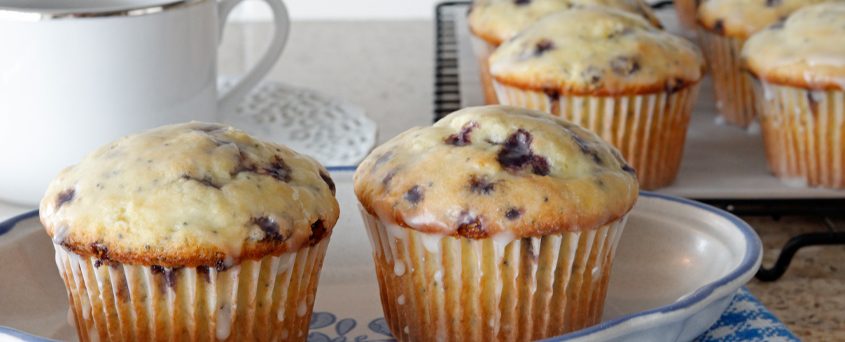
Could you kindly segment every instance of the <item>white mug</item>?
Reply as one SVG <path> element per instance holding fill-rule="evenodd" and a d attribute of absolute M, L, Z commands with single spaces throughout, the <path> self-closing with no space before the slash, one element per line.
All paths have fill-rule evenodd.
<path fill-rule="evenodd" d="M 32 205 L 37 203 L 51 180 L 62 168 L 77 162 L 86 154 L 97 147 L 124 135 L 169 123 L 193 120 L 218 121 L 218 115 L 234 108 L 239 100 L 268 72 L 281 54 L 289 29 L 289 18 L 281 0 L 265 0 L 273 12 L 275 23 L 274 38 L 264 56 L 232 89 L 218 95 L 216 66 L 217 48 L 227 16 L 240 0 L 0 0 L 0 200 Z"/>

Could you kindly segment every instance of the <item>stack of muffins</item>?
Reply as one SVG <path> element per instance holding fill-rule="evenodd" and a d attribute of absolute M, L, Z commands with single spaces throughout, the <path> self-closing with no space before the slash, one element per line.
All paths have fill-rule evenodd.
<path fill-rule="evenodd" d="M 536 15 L 532 23 L 520 25 L 521 31 L 509 33 L 510 39 L 501 43 L 489 56 L 483 54 L 482 73 L 488 73 L 499 103 L 544 111 L 564 118 L 593 131 L 616 147 L 638 172 L 640 186 L 646 189 L 656 189 L 673 183 L 679 169 L 688 123 L 697 92 L 697 85 L 703 75 L 704 61 L 696 46 L 690 42 L 661 30 L 648 10 L 632 11 L 620 6 L 610 7 L 595 3 Z M 475 35 L 485 37 L 479 27 L 485 14 L 488 21 L 500 20 L 492 10 L 482 11 L 477 4 L 470 14 L 471 30 Z"/>

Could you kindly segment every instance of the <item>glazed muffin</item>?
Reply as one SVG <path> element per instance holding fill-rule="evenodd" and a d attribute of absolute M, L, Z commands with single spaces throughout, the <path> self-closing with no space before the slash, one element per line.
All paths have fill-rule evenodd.
<path fill-rule="evenodd" d="M 795 12 L 785 21 L 771 26 L 751 36 L 741 53 L 746 67 L 758 81 L 754 82 L 760 105 L 760 119 L 770 170 L 787 184 L 833 188 L 845 188 L 845 89 L 845 2 L 832 2 L 807 7 Z"/>
<path fill-rule="evenodd" d="M 385 318 L 399 341 L 447 340 L 452 341 L 526 341 L 557 335 L 596 324 L 600 321 L 615 248 L 622 232 L 626 215 L 639 195 L 635 172 L 613 148 L 594 134 L 564 120 L 537 111 L 505 106 L 469 107 L 446 116 L 431 127 L 410 129 L 377 148 L 362 162 L 354 176 L 354 187 L 371 240 Z"/>
<path fill-rule="evenodd" d="M 647 4 L 641 0 L 475 0 L 468 15 L 469 26 L 473 40 L 473 49 L 478 60 L 481 82 L 484 93 L 485 103 L 490 104 L 498 103 L 488 68 L 488 59 L 490 55 L 500 44 L 509 39 L 542 17 L 555 12 L 572 8 L 590 5 L 598 5 L 616 8 L 643 16 L 652 22 L 653 26 L 660 27 L 660 23 Z"/>
<path fill-rule="evenodd" d="M 320 164 L 283 146 L 255 140 L 240 130 L 216 124 L 193 122 L 162 127 L 120 139 L 89 154 L 83 161 L 62 171 L 50 185 L 40 204 L 41 220 L 54 243 L 58 268 L 68 290 L 68 297 L 80 340 L 130 340 L 225 341 L 305 339 L 322 261 L 339 210 L 331 178 Z"/>
<path fill-rule="evenodd" d="M 545 17 L 497 49 L 490 59 L 490 68 L 500 103 L 544 111 L 564 118 L 594 132 L 615 146 L 637 171 L 641 187 L 652 190 L 669 184 L 676 178 L 682 155 L 686 132 L 697 91 L 697 85 L 702 76 L 703 60 L 698 49 L 688 41 L 655 28 L 640 17 L 612 9 L 594 7 L 562 11 Z"/>
<path fill-rule="evenodd" d="M 748 75 L 742 70 L 740 56 L 744 43 L 751 34 L 781 20 L 800 7 L 830 0 L 781 0 L 775 1 L 753 0 L 704 0 L 698 9 L 699 39 L 713 78 L 718 108 L 724 122 L 745 128 L 752 124 L 757 114 L 756 101 Z"/>

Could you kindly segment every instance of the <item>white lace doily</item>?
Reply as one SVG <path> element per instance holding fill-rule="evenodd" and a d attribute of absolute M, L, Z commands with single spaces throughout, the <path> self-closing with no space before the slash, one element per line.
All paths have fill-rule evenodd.
<path fill-rule="evenodd" d="M 346 166 L 357 165 L 375 145 L 377 125 L 367 117 L 361 108 L 321 94 L 314 91 L 272 81 L 265 81 L 250 92 L 233 113 L 222 113 L 222 121 L 244 130 L 258 138 L 282 144 L 302 153 L 313 157 L 326 166 Z M 222 85 L 224 89 L 234 82 L 228 80 Z"/>

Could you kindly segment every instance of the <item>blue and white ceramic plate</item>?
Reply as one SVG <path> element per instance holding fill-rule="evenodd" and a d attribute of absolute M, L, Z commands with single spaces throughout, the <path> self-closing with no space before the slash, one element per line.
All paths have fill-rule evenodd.
<path fill-rule="evenodd" d="M 612 340 L 687 341 L 699 336 L 715 323 L 737 292 L 753 275 L 761 261 L 761 246 L 758 237 L 748 225 L 731 214 L 697 202 L 653 193 L 643 193 L 631 214 L 615 260 L 602 324 L 548 340 Z M 387 341 L 393 339 L 382 317 L 378 288 L 371 260 L 369 243 L 359 218 L 351 183 L 351 173 L 336 170 L 334 174 L 342 213 L 341 218 L 335 229 L 323 269 L 308 341 Z M 0 336 L 29 341 L 43 340 L 20 333 L 25 332 L 50 339 L 71 340 L 76 339 L 74 328 L 67 323 L 66 294 L 55 267 L 52 245 L 34 214 L 18 217 L 0 224 L 0 292 L 0 324 L 17 330 L 0 331 Z"/>

